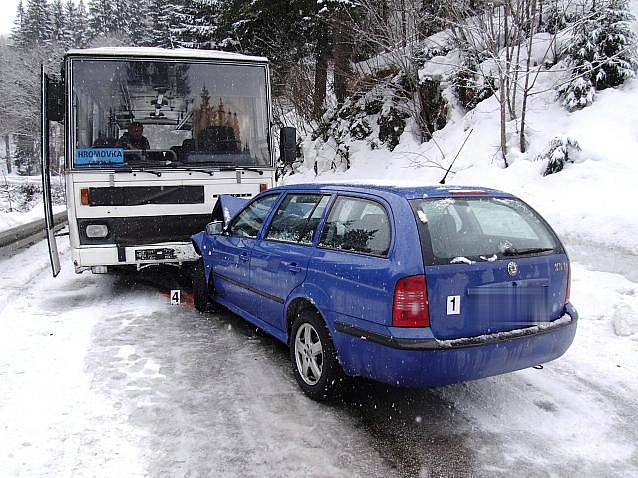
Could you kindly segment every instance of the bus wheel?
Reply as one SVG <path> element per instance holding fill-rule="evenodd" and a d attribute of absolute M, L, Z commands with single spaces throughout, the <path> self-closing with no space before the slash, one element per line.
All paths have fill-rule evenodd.
<path fill-rule="evenodd" d="M 208 288 L 203 260 L 204 259 L 200 259 L 196 261 L 192 270 L 193 294 L 193 299 L 195 307 L 198 311 L 203 312 L 206 310 L 209 302 L 208 295 Z"/>

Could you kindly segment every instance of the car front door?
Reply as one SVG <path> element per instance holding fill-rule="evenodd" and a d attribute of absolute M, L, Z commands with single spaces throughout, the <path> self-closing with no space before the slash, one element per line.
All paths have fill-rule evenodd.
<path fill-rule="evenodd" d="M 261 240 L 256 241 L 252 251 L 250 267 L 250 279 L 252 288 L 258 296 L 251 306 L 255 308 L 251 313 L 280 330 L 285 330 L 283 308 L 287 297 L 305 278 L 308 263 L 313 252 L 313 237 L 331 196 L 326 194 L 288 193 L 277 208 Z"/>
<path fill-rule="evenodd" d="M 270 194 L 255 199 L 232 220 L 226 232 L 217 236 L 214 249 L 213 266 L 213 279 L 216 292 L 219 296 L 245 311 L 252 310 L 251 304 L 255 299 L 254 294 L 250 291 L 249 278 L 249 271 L 251 251 L 262 225 L 280 194 Z"/>

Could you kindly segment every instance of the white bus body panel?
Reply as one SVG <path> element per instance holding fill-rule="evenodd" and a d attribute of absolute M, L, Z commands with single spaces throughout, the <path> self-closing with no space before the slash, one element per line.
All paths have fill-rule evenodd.
<path fill-rule="evenodd" d="M 264 170 L 263 175 L 250 171 L 214 171 L 213 177 L 201 172 L 161 169 L 161 178 L 142 171 L 116 173 L 84 171 L 69 171 L 66 176 L 67 208 L 72 259 L 77 273 L 98 266 L 135 266 L 139 269 L 148 264 L 160 264 L 165 263 L 179 265 L 199 258 L 190 241 L 180 242 L 175 241 L 132 244 L 124 246 L 125 259 L 118 252 L 118 244 L 99 244 L 89 245 L 81 243 L 78 220 L 87 219 L 145 217 L 161 217 L 163 221 L 171 221 L 171 217 L 190 215 L 210 215 L 219 195 L 230 194 L 239 197 L 250 198 L 258 194 L 263 184 L 270 188 L 275 184 L 274 171 Z M 113 187 L 143 187 L 146 186 L 204 186 L 204 202 L 196 204 L 149 204 L 126 206 L 93 206 L 81 204 L 81 189 L 86 188 Z M 136 250 L 166 248 L 174 251 L 175 258 L 160 260 L 136 260 Z M 237 183 L 238 173 L 241 182 Z"/>

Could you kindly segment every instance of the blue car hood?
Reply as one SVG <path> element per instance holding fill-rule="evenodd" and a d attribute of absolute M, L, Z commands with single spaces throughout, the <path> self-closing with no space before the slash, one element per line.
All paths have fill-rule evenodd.
<path fill-rule="evenodd" d="M 212 212 L 211 221 L 220 220 L 224 222 L 224 226 L 227 226 L 230 221 L 244 206 L 247 203 L 248 199 L 238 198 L 231 195 L 220 195 L 217 200 Z"/>

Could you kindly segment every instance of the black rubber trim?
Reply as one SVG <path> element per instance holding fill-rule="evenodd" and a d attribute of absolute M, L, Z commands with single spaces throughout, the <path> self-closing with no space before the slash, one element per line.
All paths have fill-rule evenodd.
<path fill-rule="evenodd" d="M 126 249 L 125 247 L 121 245 L 117 245 L 118 261 L 119 262 L 126 262 Z"/>
<path fill-rule="evenodd" d="M 210 219 L 209 214 L 182 214 L 180 215 L 144 216 L 89 218 L 77 218 L 81 246 L 82 245 L 115 244 L 121 246 L 133 246 L 166 242 L 190 242 L 190 236 L 203 230 Z M 86 226 L 90 224 L 102 224 L 108 226 L 108 235 L 104 238 L 89 238 L 86 234 Z"/>
<path fill-rule="evenodd" d="M 281 304 L 285 303 L 284 299 L 278 297 L 259 290 L 235 280 L 226 276 L 213 271 L 212 274 L 217 277 L 232 284 L 245 289 L 256 294 Z"/>
<path fill-rule="evenodd" d="M 498 333 L 486 336 L 440 341 L 436 339 L 410 339 L 398 338 L 368 331 L 358 327 L 338 322 L 335 323 L 335 327 L 338 332 L 353 336 L 395 349 L 406 350 L 420 350 L 424 351 L 433 350 L 455 350 L 492 344 L 495 343 L 501 343 L 528 337 L 543 335 L 555 331 L 573 324 L 577 321 L 577 316 L 570 315 L 571 320 L 560 325 L 532 332 L 528 329 L 520 329 L 520 333 L 503 337 Z M 462 343 L 457 344 L 451 343 L 456 340 L 462 341 Z"/>
<path fill-rule="evenodd" d="M 204 204 L 204 186 L 128 186 L 126 187 L 93 187 L 89 188 L 89 206 L 133 206 L 153 204 L 157 205 L 170 204 Z"/>

